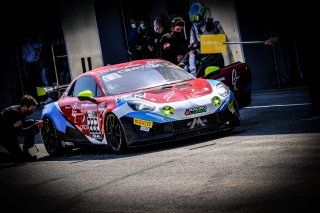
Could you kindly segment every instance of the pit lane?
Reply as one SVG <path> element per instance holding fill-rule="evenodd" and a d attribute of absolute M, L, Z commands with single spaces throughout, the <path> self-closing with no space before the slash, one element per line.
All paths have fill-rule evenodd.
<path fill-rule="evenodd" d="M 1 182 L 1 209 L 13 211 L 18 210 L 44 212 L 183 212 L 264 212 L 320 210 L 318 203 L 320 195 L 320 120 L 304 121 L 299 120 L 309 109 L 309 96 L 306 88 L 255 92 L 250 106 L 241 110 L 241 125 L 231 132 L 212 134 L 175 142 L 135 148 L 123 155 L 116 155 L 107 149 L 79 149 L 65 156 L 51 157 L 45 151 L 37 136 L 37 145 L 39 152 L 32 148 L 32 152 L 38 156 L 39 160 L 32 163 L 14 164 L 5 160 L 5 151 L 1 150 L 0 178 Z M 40 116 L 40 110 L 34 116 Z"/>

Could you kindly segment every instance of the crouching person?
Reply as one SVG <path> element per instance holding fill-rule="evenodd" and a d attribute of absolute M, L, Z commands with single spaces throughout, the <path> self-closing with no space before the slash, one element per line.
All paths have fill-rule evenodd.
<path fill-rule="evenodd" d="M 35 143 L 34 141 L 36 133 L 39 133 L 39 129 L 38 122 L 34 120 L 26 120 L 27 116 L 33 113 L 37 105 L 37 101 L 30 95 L 26 95 L 22 97 L 20 105 L 14 105 L 7 108 L 1 111 L 0 116 L 0 137 L 1 145 L 11 154 L 15 161 L 21 162 L 26 161 L 35 161 L 38 157 L 34 156 L 29 153 L 29 148 L 33 147 Z M 24 136 L 24 141 L 23 148 L 21 148 L 18 142 L 18 136 Z"/>

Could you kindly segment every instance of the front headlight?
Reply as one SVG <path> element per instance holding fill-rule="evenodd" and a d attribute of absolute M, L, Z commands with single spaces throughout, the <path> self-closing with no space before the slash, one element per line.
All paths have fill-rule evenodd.
<path fill-rule="evenodd" d="M 226 97 L 229 93 L 229 88 L 225 85 L 222 83 L 218 83 L 216 86 L 218 94 L 223 97 Z"/>
<path fill-rule="evenodd" d="M 130 108 L 135 111 L 153 111 L 155 108 L 155 106 L 149 103 L 143 101 L 135 100 L 130 100 L 132 101 L 128 101 L 127 103 Z"/>

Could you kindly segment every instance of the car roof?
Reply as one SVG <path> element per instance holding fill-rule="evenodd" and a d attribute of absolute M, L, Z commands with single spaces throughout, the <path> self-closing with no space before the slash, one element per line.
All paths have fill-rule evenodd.
<path fill-rule="evenodd" d="M 131 67 L 143 65 L 153 63 L 166 62 L 165 60 L 159 59 L 147 59 L 143 60 L 137 60 L 123 63 L 112 65 L 105 66 L 94 69 L 86 73 L 90 73 L 94 75 L 97 74 L 104 72 L 107 72 L 112 70 L 119 69 L 129 68 Z"/>

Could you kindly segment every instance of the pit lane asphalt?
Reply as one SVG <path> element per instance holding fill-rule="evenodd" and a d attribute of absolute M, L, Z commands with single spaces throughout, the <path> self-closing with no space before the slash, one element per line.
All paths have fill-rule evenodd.
<path fill-rule="evenodd" d="M 59 157 L 49 157 L 37 136 L 37 146 L 40 151 L 32 150 L 38 157 L 38 161 L 31 163 L 16 164 L 6 161 L 5 152 L 1 149 L 0 179 L 1 183 L 1 203 L 0 208 L 2 212 L 20 210 L 38 212 L 284 212 L 319 212 L 320 184 L 320 120 L 304 121 L 299 120 L 309 109 L 309 96 L 305 87 L 282 90 L 255 92 L 250 106 L 241 110 L 241 125 L 230 133 L 213 134 L 176 142 L 136 148 L 123 155 L 113 155 L 109 149 L 79 149 L 68 155 Z M 34 116 L 40 116 L 40 109 Z"/>

